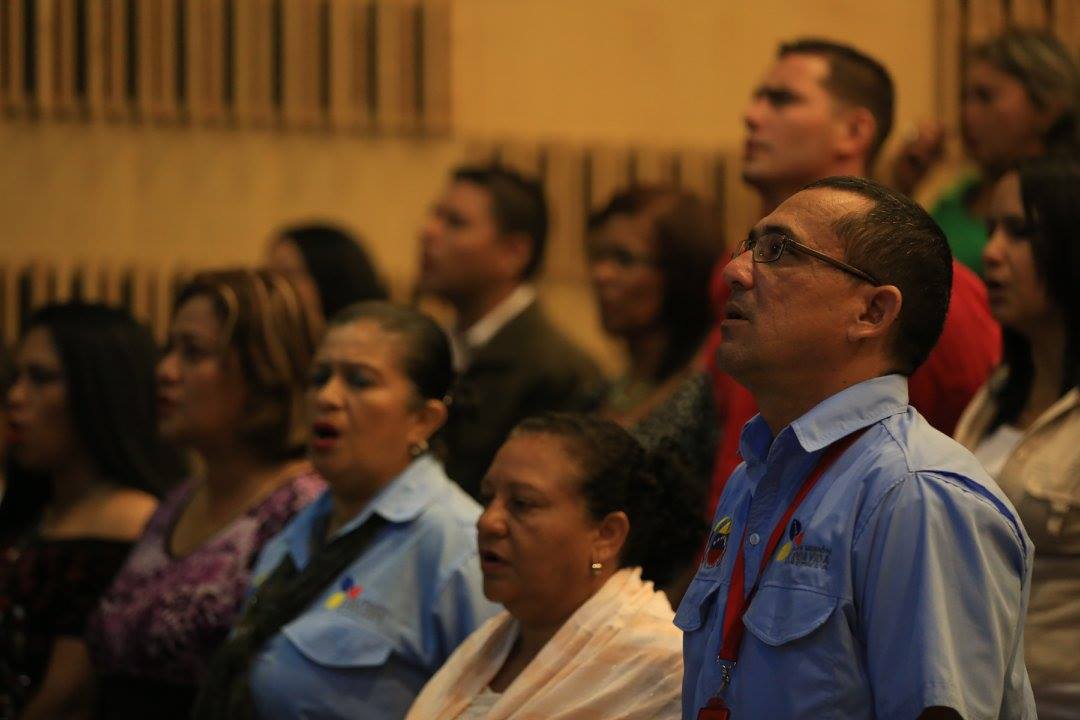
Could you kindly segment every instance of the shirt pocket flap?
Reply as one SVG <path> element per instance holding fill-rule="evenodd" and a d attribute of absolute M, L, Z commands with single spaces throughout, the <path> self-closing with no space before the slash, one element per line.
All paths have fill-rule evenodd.
<path fill-rule="evenodd" d="M 674 623 L 677 627 L 685 632 L 694 631 L 701 627 L 719 588 L 720 583 L 712 579 L 695 578 L 687 590 L 679 606 L 674 619 Z"/>
<path fill-rule="evenodd" d="M 788 587 L 766 586 L 760 588 L 743 618 L 746 628 L 762 642 L 770 646 L 779 646 L 808 636 L 827 621 L 838 603 L 835 597 L 808 590 Z"/>
<path fill-rule="evenodd" d="M 378 667 L 385 664 L 394 648 L 393 642 L 380 633 L 338 613 L 322 612 L 301 617 L 284 627 L 283 632 L 301 654 L 316 664 L 331 668 Z"/>

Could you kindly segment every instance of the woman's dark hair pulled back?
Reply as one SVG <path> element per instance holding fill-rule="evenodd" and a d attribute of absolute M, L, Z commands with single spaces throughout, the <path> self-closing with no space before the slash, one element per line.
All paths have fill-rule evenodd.
<path fill-rule="evenodd" d="M 691 564 L 706 532 L 706 523 L 702 513 L 704 498 L 693 482 L 688 467 L 676 445 L 665 440 L 651 454 L 626 430 L 615 422 L 596 416 L 571 413 L 548 413 L 529 418 L 518 424 L 512 434 L 544 434 L 559 438 L 582 471 L 581 491 L 591 516 L 599 522 L 611 512 L 624 511 L 629 519 L 630 531 L 620 557 L 620 567 L 642 567 L 642 577 L 660 587 L 667 586 Z"/>
<path fill-rule="evenodd" d="M 345 326 L 362 321 L 372 321 L 385 332 L 398 336 L 402 341 L 404 349 L 403 370 L 422 398 L 442 400 L 446 397 L 454 380 L 453 364 L 449 341 L 445 333 L 433 319 L 418 310 L 388 301 L 371 300 L 354 304 L 337 313 L 329 322 L 329 328 Z"/>

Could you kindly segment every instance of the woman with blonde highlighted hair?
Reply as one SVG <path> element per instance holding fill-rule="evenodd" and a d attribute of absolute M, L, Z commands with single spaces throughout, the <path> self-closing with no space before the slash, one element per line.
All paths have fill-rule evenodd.
<path fill-rule="evenodd" d="M 201 462 L 202 471 L 176 489 L 161 505 L 89 623 L 88 642 L 99 678 L 99 710 L 103 718 L 186 718 L 210 657 L 225 638 L 242 604 L 252 563 L 260 548 L 324 488 L 304 458 L 308 431 L 303 414 L 303 394 L 308 366 L 322 328 L 321 319 L 284 276 L 266 271 L 226 270 L 200 274 L 182 288 L 175 303 L 168 343 L 157 369 L 157 398 L 163 439 L 194 452 Z"/>

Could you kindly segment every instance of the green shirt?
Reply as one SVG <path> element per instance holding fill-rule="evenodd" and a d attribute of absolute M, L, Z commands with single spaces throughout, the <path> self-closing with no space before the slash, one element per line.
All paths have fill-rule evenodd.
<path fill-rule="evenodd" d="M 972 215 L 967 206 L 966 202 L 970 194 L 980 183 L 979 176 L 967 176 L 944 193 L 934 205 L 930 214 L 944 231 L 955 258 L 981 276 L 983 271 L 982 258 L 982 250 L 988 240 L 984 221 Z"/>

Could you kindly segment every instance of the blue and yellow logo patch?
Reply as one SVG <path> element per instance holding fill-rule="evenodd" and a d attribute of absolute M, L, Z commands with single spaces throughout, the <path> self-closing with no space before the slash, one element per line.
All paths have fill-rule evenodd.
<path fill-rule="evenodd" d="M 721 561 L 726 551 L 733 523 L 730 516 L 726 516 L 715 524 L 708 539 L 703 560 L 704 566 L 708 568 L 716 567 Z"/>

